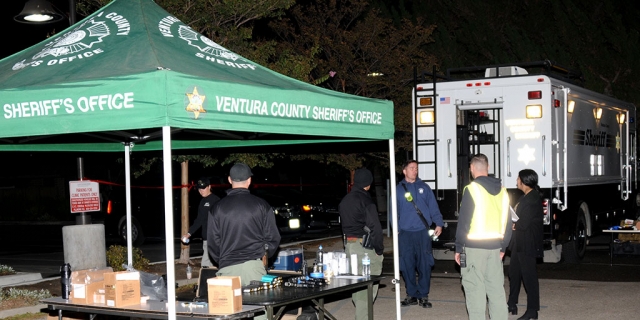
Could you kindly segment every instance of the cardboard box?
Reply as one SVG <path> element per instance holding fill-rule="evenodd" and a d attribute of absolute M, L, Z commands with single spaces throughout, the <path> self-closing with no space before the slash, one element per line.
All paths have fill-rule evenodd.
<path fill-rule="evenodd" d="M 112 307 L 119 307 L 140 304 L 140 272 L 123 271 L 119 272 L 104 273 L 104 284 L 106 305 Z"/>
<path fill-rule="evenodd" d="M 230 314 L 242 311 L 242 299 L 241 280 L 239 276 L 222 276 L 218 277 L 207 279 L 209 314 Z"/>
<path fill-rule="evenodd" d="M 106 267 L 108 268 L 76 270 L 71 273 L 71 282 L 72 290 L 70 294 L 70 302 L 82 304 L 86 304 L 101 303 L 94 299 L 95 295 L 99 290 L 104 289 L 104 273 L 114 272 L 111 267 Z M 105 304 L 103 300 L 101 304 Z"/>

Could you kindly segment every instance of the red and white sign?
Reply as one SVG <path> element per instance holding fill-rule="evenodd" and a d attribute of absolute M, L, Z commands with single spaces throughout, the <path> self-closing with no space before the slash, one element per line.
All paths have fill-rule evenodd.
<path fill-rule="evenodd" d="M 99 183 L 88 181 L 69 181 L 70 191 L 70 201 L 71 213 L 87 212 L 94 211 L 100 211 Z"/>

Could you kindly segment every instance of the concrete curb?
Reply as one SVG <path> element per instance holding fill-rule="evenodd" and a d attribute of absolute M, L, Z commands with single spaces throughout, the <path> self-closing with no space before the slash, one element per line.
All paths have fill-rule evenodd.
<path fill-rule="evenodd" d="M 0 287 L 21 285 L 29 283 L 33 283 L 35 281 L 42 280 L 42 277 L 40 273 L 23 273 L 19 272 L 19 273 L 12 275 L 6 275 L 0 277 Z"/>

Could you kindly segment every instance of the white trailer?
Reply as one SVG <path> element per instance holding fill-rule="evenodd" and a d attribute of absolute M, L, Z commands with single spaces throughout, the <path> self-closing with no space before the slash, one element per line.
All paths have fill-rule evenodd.
<path fill-rule="evenodd" d="M 545 262 L 576 261 L 584 256 L 589 238 L 614 225 L 619 225 L 622 218 L 635 218 L 638 205 L 637 182 L 635 105 L 585 89 L 574 82 L 580 78 L 579 74 L 557 66 L 548 61 L 532 63 L 449 69 L 445 78 L 432 76 L 430 81 L 421 83 L 417 80 L 413 91 L 414 157 L 418 162 L 420 178 L 427 182 L 434 191 L 447 225 L 439 243 L 448 249 L 454 240 L 462 189 L 470 181 L 469 160 L 474 154 L 483 153 L 489 158 L 490 174 L 500 179 L 509 190 L 513 204 L 521 194 L 516 188 L 516 178 L 521 169 L 534 169 L 539 177 L 539 185 L 544 193 L 545 217 L 544 224 Z M 447 250 L 436 252 L 436 259 L 451 259 L 453 254 Z M 463 75 L 465 79 L 453 79 L 453 75 Z M 448 81 L 436 81 L 437 77 Z"/>

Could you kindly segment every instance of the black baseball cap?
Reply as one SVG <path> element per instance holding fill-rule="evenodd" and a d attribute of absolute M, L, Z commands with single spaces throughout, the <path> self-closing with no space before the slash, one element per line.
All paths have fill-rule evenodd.
<path fill-rule="evenodd" d="M 196 184 L 198 189 L 203 189 L 209 186 L 210 185 L 210 181 L 209 179 L 205 177 L 201 177 L 197 182 Z"/>
<path fill-rule="evenodd" d="M 231 169 L 229 174 L 232 180 L 238 182 L 247 180 L 247 179 L 253 175 L 249 166 L 243 163 L 236 163 Z"/>

